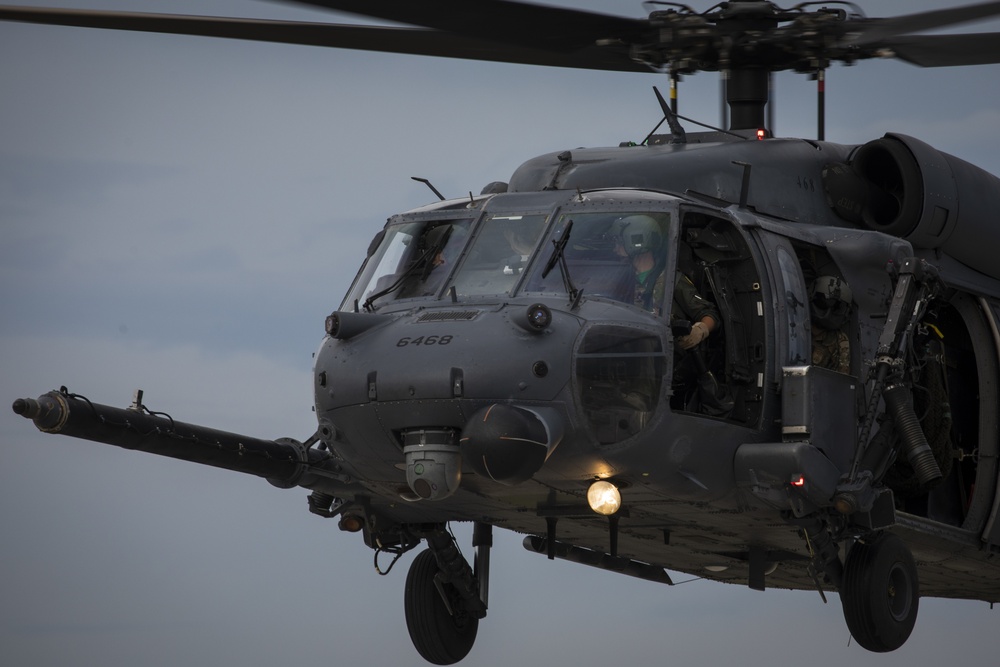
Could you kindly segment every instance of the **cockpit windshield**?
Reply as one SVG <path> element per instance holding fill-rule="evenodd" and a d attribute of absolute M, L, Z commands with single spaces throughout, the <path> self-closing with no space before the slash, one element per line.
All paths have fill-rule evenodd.
<path fill-rule="evenodd" d="M 468 296 L 507 294 L 512 290 L 525 270 L 545 227 L 548 216 L 543 214 L 529 215 L 496 214 L 486 216 L 480 226 L 467 254 L 452 282 L 459 297 Z"/>
<path fill-rule="evenodd" d="M 355 304 L 367 310 L 373 310 L 393 300 L 436 295 L 441 290 L 449 273 L 453 268 L 468 238 L 471 219 L 454 219 L 403 223 L 388 226 L 344 303 L 348 306 Z"/>
<path fill-rule="evenodd" d="M 567 226 L 573 224 L 562 251 L 568 280 L 586 296 L 611 298 L 658 314 L 662 313 L 667 278 L 665 270 L 667 264 L 670 214 L 665 212 L 618 212 L 614 213 L 576 213 L 563 215 L 550 234 L 553 241 L 561 238 Z M 567 293 L 567 281 L 556 269 L 543 276 L 548 257 L 543 249 L 541 261 L 535 263 L 523 291 L 536 294 Z"/>
<path fill-rule="evenodd" d="M 371 249 L 371 254 L 345 302 L 345 307 L 373 311 L 394 301 L 422 297 L 440 298 L 447 290 L 456 299 L 512 294 L 565 295 L 580 290 L 585 297 L 605 297 L 657 314 L 663 313 L 670 232 L 670 213 L 661 211 L 634 211 L 565 213 L 551 226 L 549 213 L 486 212 L 474 227 L 472 218 L 412 220 L 390 224 Z"/>

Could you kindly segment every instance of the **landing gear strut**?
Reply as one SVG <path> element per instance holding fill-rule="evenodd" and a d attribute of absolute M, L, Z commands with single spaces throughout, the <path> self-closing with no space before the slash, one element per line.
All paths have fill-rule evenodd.
<path fill-rule="evenodd" d="M 866 542 L 857 542 L 848 554 L 840 593 L 845 619 L 852 636 L 863 647 L 872 652 L 888 652 L 899 648 L 908 638 L 914 626 L 918 609 L 919 592 L 917 571 L 910 551 L 900 538 L 890 533 L 884 533 Z"/>
<path fill-rule="evenodd" d="M 486 615 L 486 604 L 482 594 L 486 591 L 477 574 L 485 580 L 488 570 L 476 574 L 459 552 L 452 537 L 440 525 L 424 533 L 429 548 L 417 555 L 411 566 L 405 584 L 404 605 L 407 628 L 415 648 L 425 660 L 433 664 L 448 665 L 461 661 L 472 649 L 477 635 L 479 619 Z M 491 540 L 486 544 L 480 543 L 480 551 L 487 552 Z M 486 557 L 480 553 L 480 561 Z"/>

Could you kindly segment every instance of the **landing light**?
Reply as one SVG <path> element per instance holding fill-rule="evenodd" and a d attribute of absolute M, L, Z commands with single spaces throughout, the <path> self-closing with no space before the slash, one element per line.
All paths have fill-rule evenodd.
<path fill-rule="evenodd" d="M 590 508 L 597 513 L 607 516 L 613 515 L 621 508 L 621 496 L 618 488 L 613 483 L 603 480 L 593 482 L 587 491 L 587 498 Z"/>
<path fill-rule="evenodd" d="M 357 532 L 361 530 L 364 524 L 364 519 L 356 515 L 344 515 L 337 524 L 340 530 L 347 532 Z"/>

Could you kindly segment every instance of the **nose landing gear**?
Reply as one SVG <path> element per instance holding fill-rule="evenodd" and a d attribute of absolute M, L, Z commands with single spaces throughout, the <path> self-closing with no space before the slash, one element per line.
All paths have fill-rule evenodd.
<path fill-rule="evenodd" d="M 467 611 L 453 584 L 438 582 L 439 569 L 432 550 L 428 549 L 417 555 L 408 572 L 405 589 L 405 614 L 407 627 L 413 644 L 422 657 L 433 664 L 450 665 L 462 660 L 472 648 L 477 635 L 479 619 Z"/>
<path fill-rule="evenodd" d="M 914 626 L 918 609 L 919 592 L 917 570 L 911 553 L 903 541 L 894 534 L 884 533 L 869 541 L 855 543 L 848 555 L 840 594 L 845 618 L 851 634 L 862 647 L 872 652 L 888 652 L 899 648 L 908 638 Z"/>
<path fill-rule="evenodd" d="M 429 548 L 417 555 L 411 566 L 405 583 L 404 606 L 407 628 L 414 646 L 423 658 L 432 664 L 449 665 L 460 661 L 471 651 L 477 635 L 479 620 L 486 615 L 485 580 L 488 575 L 488 550 L 493 540 L 484 538 L 479 545 L 480 551 L 476 568 L 483 570 L 475 573 L 456 547 L 453 537 L 444 530 L 443 526 L 437 526 L 424 534 Z"/>

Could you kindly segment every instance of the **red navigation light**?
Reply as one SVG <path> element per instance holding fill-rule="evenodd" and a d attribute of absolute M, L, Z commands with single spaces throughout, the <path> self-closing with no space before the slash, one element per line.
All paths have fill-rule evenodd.
<path fill-rule="evenodd" d="M 767 133 L 766 129 L 762 128 L 758 128 L 756 133 L 758 141 L 759 140 L 763 140 L 767 137 Z"/>

